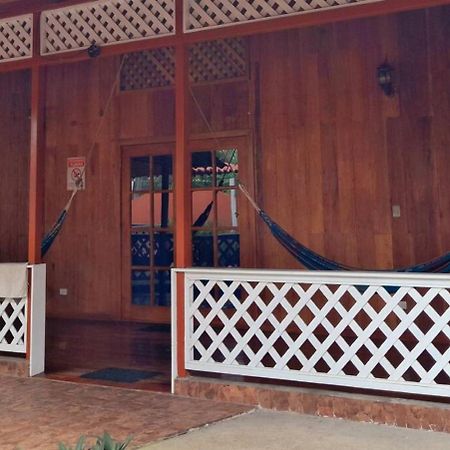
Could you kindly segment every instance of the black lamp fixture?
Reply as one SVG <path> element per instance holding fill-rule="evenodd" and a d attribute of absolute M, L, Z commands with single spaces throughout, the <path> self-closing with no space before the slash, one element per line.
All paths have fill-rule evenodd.
<path fill-rule="evenodd" d="M 392 66 L 386 62 L 377 68 L 377 75 L 378 83 L 380 87 L 383 91 L 386 96 L 391 97 L 395 96 L 394 79 L 394 70 Z"/>
<path fill-rule="evenodd" d="M 91 46 L 87 49 L 87 54 L 88 52 L 89 57 L 93 58 L 98 57 L 101 53 L 101 49 L 94 41 Z"/>

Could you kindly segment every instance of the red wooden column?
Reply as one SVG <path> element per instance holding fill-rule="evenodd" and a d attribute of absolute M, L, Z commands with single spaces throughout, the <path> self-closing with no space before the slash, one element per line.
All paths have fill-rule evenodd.
<path fill-rule="evenodd" d="M 28 261 L 31 265 L 41 262 L 41 243 L 44 232 L 44 177 L 45 173 L 44 166 L 45 130 L 44 124 L 45 120 L 45 78 L 46 70 L 44 67 L 40 67 L 36 58 L 39 54 L 40 44 L 40 13 L 35 13 L 33 17 L 33 56 L 34 62 L 31 68 L 31 111 L 30 144 L 29 179 L 29 217 L 28 246 Z"/>
<path fill-rule="evenodd" d="M 32 264 L 41 262 L 41 242 L 44 232 L 43 228 L 44 208 L 44 148 L 45 144 L 44 127 L 45 103 L 45 68 L 34 66 L 31 72 L 31 114 L 29 180 L 29 221 L 28 244 L 28 262 Z"/>
<path fill-rule="evenodd" d="M 175 234 L 175 268 L 185 268 L 191 266 L 192 262 L 191 231 L 190 188 L 190 158 L 188 149 L 189 117 L 189 77 L 188 48 L 179 38 L 175 50 L 175 134 L 176 138 L 175 153 L 175 209 L 176 213 Z M 186 376 L 184 361 L 184 335 L 185 331 L 184 322 L 185 303 L 184 294 L 184 274 L 177 274 L 177 361 L 178 373 L 180 377 Z M 176 25 L 177 35 L 181 37 L 183 28 L 183 0 L 176 0 Z"/>

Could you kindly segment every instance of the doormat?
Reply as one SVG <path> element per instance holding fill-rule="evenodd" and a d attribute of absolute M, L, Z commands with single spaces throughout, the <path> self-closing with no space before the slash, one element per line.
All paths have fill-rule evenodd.
<path fill-rule="evenodd" d="M 165 332 L 169 333 L 171 330 L 171 325 L 169 324 L 150 324 L 140 328 L 139 332 L 140 331 L 149 332 Z"/>
<path fill-rule="evenodd" d="M 81 377 L 82 378 L 97 380 L 101 380 L 125 383 L 134 383 L 138 381 L 150 379 L 162 374 L 160 372 L 156 372 L 139 370 L 119 368 L 107 368 L 83 374 Z"/>

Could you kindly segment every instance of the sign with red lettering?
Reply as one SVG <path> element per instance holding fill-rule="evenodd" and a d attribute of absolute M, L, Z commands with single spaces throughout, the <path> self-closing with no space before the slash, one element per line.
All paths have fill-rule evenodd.
<path fill-rule="evenodd" d="M 67 159 L 67 188 L 69 191 L 80 190 L 85 190 L 85 176 L 86 162 L 85 157 L 72 157 Z"/>

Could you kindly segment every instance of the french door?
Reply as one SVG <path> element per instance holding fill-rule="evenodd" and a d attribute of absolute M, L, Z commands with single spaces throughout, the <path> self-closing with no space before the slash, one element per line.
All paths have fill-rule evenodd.
<path fill-rule="evenodd" d="M 122 316 L 123 320 L 163 323 L 170 323 L 170 269 L 173 264 L 174 238 L 173 229 L 174 221 L 173 198 L 173 144 L 163 145 L 152 145 L 124 147 L 122 154 L 122 263 Z"/>

